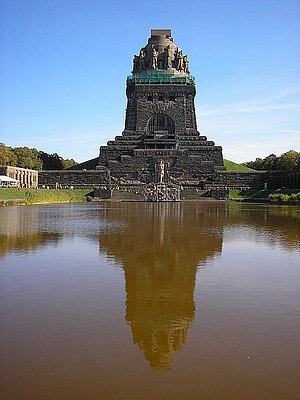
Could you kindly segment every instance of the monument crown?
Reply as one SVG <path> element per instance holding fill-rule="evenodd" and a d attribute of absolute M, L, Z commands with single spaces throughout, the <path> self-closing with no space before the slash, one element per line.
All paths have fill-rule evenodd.
<path fill-rule="evenodd" d="M 171 37 L 171 29 L 151 29 L 151 36 L 162 36 Z"/>
<path fill-rule="evenodd" d="M 149 71 L 165 71 L 172 72 L 172 74 L 183 76 L 189 76 L 190 73 L 189 68 L 189 63 L 187 55 L 183 55 L 182 50 L 174 44 L 170 29 L 151 29 L 151 36 L 148 40 L 147 45 L 140 50 L 139 55 L 134 55 L 132 75 L 142 75 Z"/>

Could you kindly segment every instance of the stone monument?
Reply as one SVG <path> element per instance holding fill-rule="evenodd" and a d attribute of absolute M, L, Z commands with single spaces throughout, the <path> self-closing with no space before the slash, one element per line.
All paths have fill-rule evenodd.
<path fill-rule="evenodd" d="M 134 56 L 132 74 L 128 76 L 126 89 L 127 101 L 125 128 L 121 135 L 117 136 L 105 146 L 101 146 L 96 168 L 93 164 L 92 170 L 75 170 L 43 171 L 39 172 L 39 187 L 48 186 L 54 188 L 58 186 L 80 188 L 93 188 L 95 198 L 103 199 L 112 198 L 116 200 L 159 201 L 195 200 L 201 197 L 213 197 L 219 199 L 228 198 L 228 189 L 252 188 L 262 189 L 267 181 L 268 187 L 277 188 L 288 185 L 293 188 L 297 185 L 297 176 L 285 173 L 276 178 L 273 171 L 238 172 L 226 170 L 223 163 L 222 148 L 198 133 L 194 101 L 196 93 L 195 78 L 191 75 L 188 56 L 174 43 L 170 29 L 152 29 L 148 44 Z"/>
<path fill-rule="evenodd" d="M 139 55 L 134 55 L 132 73 L 127 79 L 127 86 L 126 90 L 127 102 L 125 128 L 122 134 L 100 148 L 100 152 L 98 169 L 105 167 L 109 170 L 112 183 L 150 184 L 161 181 L 161 175 L 156 172 L 162 170 L 160 166 L 164 165 L 163 182 L 180 185 L 203 185 L 213 182 L 218 171 L 224 170 L 222 148 L 200 134 L 197 129 L 194 100 L 196 93 L 195 78 L 190 74 L 188 58 L 174 42 L 169 29 L 152 29 L 148 44 L 140 50 Z"/>

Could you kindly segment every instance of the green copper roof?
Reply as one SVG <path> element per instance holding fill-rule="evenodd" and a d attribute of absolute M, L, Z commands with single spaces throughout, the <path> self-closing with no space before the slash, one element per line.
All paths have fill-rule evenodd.
<path fill-rule="evenodd" d="M 142 73 L 134 74 L 127 77 L 127 83 L 133 82 L 136 83 L 180 83 L 195 84 L 195 77 L 190 75 L 180 75 L 176 74 L 172 71 L 158 70 L 149 70 Z"/>

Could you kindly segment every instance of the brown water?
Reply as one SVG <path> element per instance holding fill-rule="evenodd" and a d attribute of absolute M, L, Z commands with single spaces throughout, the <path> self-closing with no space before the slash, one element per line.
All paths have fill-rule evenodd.
<path fill-rule="evenodd" d="M 0 208 L 0 340 L 1 386 L 1 400 L 132 399 L 293 400 L 300 398 L 300 208 L 212 202 L 170 204 L 130 203 L 82 204 Z"/>

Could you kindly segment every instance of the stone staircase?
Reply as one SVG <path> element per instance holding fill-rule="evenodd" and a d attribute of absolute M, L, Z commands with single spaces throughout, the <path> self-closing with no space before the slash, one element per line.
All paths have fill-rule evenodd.
<path fill-rule="evenodd" d="M 207 196 L 208 194 L 208 190 L 204 189 L 200 189 L 192 187 L 188 188 L 187 187 L 182 190 L 181 191 L 181 200 L 203 200 L 211 198 Z"/>

